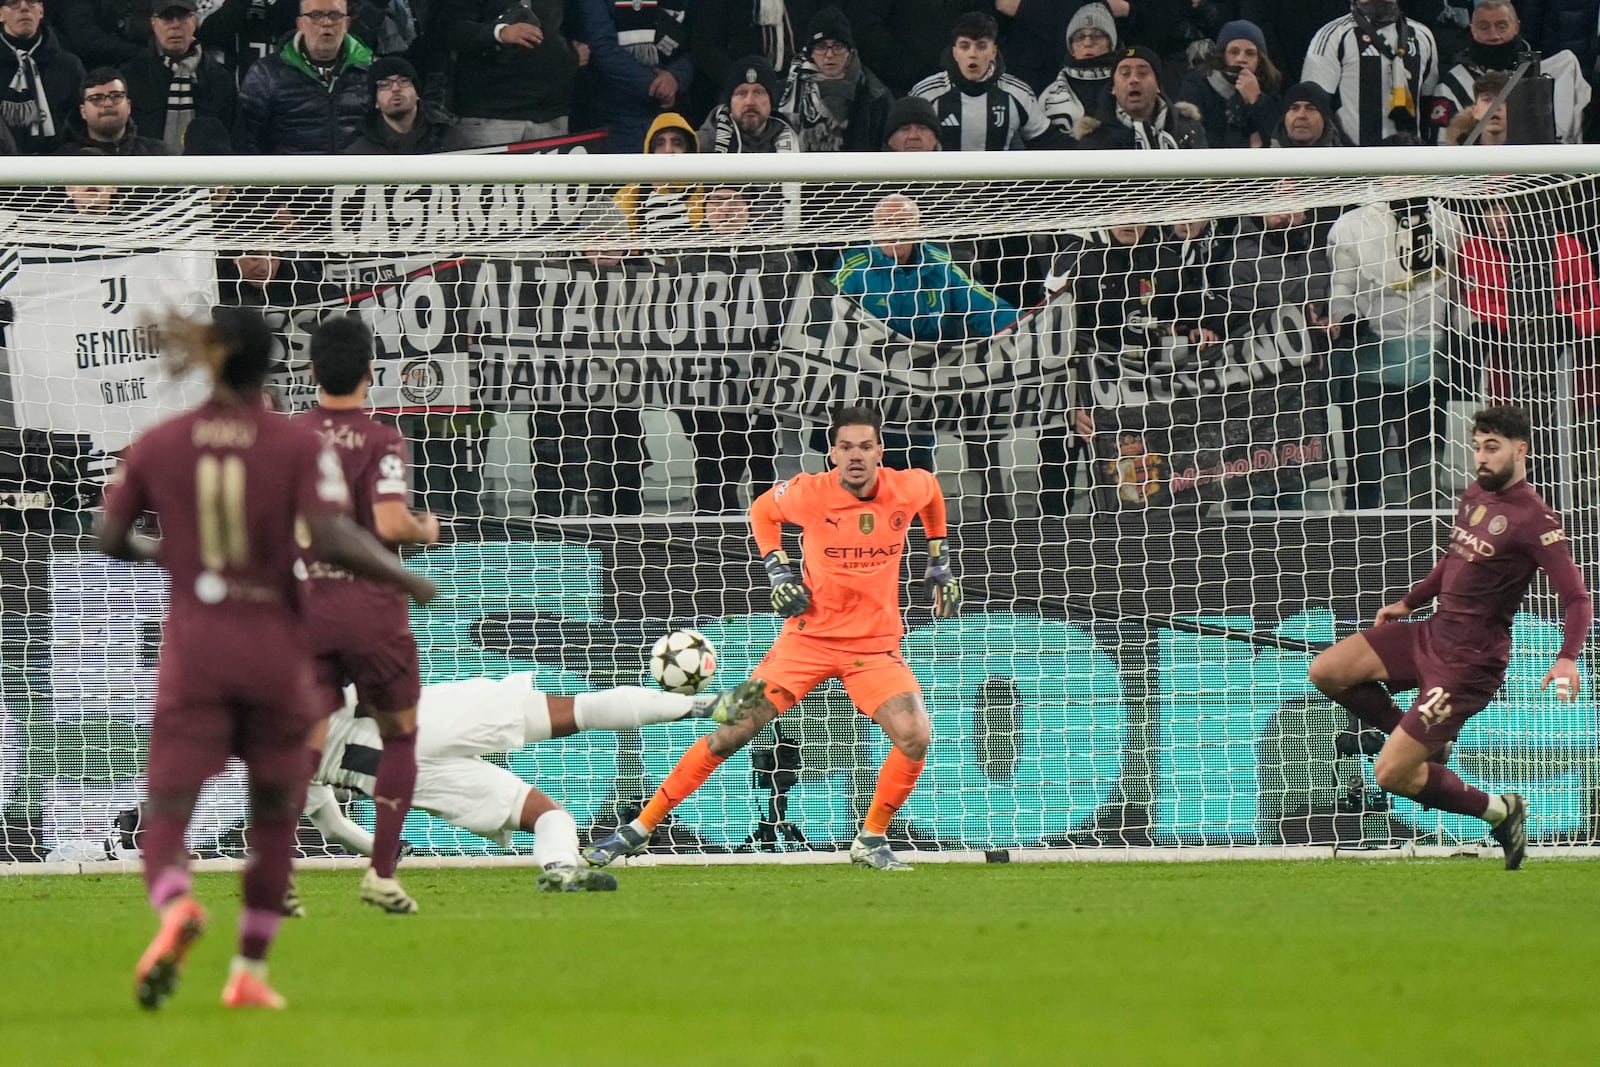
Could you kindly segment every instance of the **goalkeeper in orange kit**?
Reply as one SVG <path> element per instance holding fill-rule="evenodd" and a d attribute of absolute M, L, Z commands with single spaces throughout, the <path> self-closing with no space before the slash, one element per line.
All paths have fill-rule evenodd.
<path fill-rule="evenodd" d="M 762 727 L 828 678 L 839 678 L 858 709 L 871 716 L 894 745 L 880 770 L 873 799 L 849 853 L 855 864 L 883 870 L 909 870 L 891 851 L 885 835 L 891 820 L 915 787 L 930 739 L 930 723 L 919 684 L 901 656 L 903 630 L 899 593 L 907 530 L 913 516 L 919 516 L 928 540 L 929 559 L 925 575 L 937 617 L 956 615 L 961 597 L 946 545 L 946 505 L 936 479 L 929 471 L 884 469 L 880 416 L 868 406 L 849 406 L 835 411 L 829 432 L 831 472 L 801 474 L 762 494 L 749 509 L 754 536 L 771 581 L 773 609 L 788 618 L 780 635 L 752 676 L 765 686 L 765 696 L 747 717 L 725 724 L 693 743 L 636 819 L 592 846 L 583 857 L 596 868 L 644 850 L 656 825 Z M 802 571 L 781 548 L 781 530 L 785 522 L 802 528 Z"/>

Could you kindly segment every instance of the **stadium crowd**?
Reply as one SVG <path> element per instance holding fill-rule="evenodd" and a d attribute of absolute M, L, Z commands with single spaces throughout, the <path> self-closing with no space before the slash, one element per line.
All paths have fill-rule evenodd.
<path fill-rule="evenodd" d="M 1166 149 L 1585 141 L 1598 131 L 1589 107 L 1600 54 L 1600 0 L 844 0 L 337 0 L 0 0 L 0 153 L 423 153 L 537 143 L 599 129 L 612 153 Z M 1100 356 L 1224 344 L 1266 328 L 1261 320 L 1287 303 L 1302 308 L 1326 347 L 1332 390 L 1347 435 L 1349 505 L 1436 504 L 1450 495 L 1437 474 L 1445 405 L 1467 387 L 1450 367 L 1482 368 L 1485 399 L 1554 403 L 1550 376 L 1524 358 L 1530 349 L 1589 349 L 1600 326 L 1600 289 L 1584 206 L 1446 205 L 1397 192 L 1388 206 L 1121 227 L 1075 237 L 1007 238 L 946 246 L 892 240 L 824 253 L 783 269 L 837 269 L 834 285 L 906 337 L 937 342 L 991 335 L 1055 293 L 1076 292 L 1082 339 Z M 589 513 L 639 514 L 644 460 L 637 412 L 536 412 L 531 426 L 535 511 L 563 513 L 575 488 Z M 692 411 L 700 510 L 739 510 L 734 477 L 765 478 L 776 426 L 768 414 Z M 766 210 L 732 189 L 633 185 L 616 198 L 627 227 L 660 240 L 685 227 L 738 235 Z M 268 250 L 226 257 L 220 268 L 225 302 L 286 308 L 325 296 L 318 263 Z M 1088 397 L 1060 429 L 1040 440 L 1043 511 L 1064 514 L 1096 420 Z M 454 423 L 427 445 L 456 468 L 480 466 L 478 446 L 459 452 Z M 905 464 L 932 467 L 933 436 L 888 441 Z M 918 199 L 899 195 L 874 206 L 915 221 Z M 991 443 L 971 443 L 968 454 L 985 473 L 999 466 Z M 1009 514 L 1001 487 L 985 484 L 985 513 Z"/>
<path fill-rule="evenodd" d="M 1588 110 L 1600 49 L 1600 0 L 975 0 L 495 0 L 8 0 L 0 5 L 0 152 L 80 151 L 201 153 L 423 152 L 503 145 L 603 128 L 610 152 L 648 151 L 644 135 L 664 113 L 683 117 L 704 152 L 884 150 L 909 126 L 943 149 L 1269 147 L 1322 143 L 1377 144 L 1396 137 L 1429 144 L 1459 142 L 1487 109 L 1475 84 L 1489 74 L 1548 80 L 1555 140 L 1577 143 L 1596 131 Z M 119 114 L 118 138 L 91 134 Z M 1321 124 L 1302 116 L 1307 104 L 1322 114 Z"/>

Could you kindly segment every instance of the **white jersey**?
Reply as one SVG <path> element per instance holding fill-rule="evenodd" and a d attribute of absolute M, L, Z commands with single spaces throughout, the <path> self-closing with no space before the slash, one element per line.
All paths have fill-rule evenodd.
<path fill-rule="evenodd" d="M 1375 40 L 1362 31 L 1353 17 L 1347 14 L 1324 25 L 1311 40 L 1302 68 L 1302 79 L 1316 83 L 1333 97 L 1337 120 L 1353 145 L 1375 145 L 1398 131 L 1390 114 L 1395 102 L 1393 93 L 1402 80 L 1409 90 L 1419 137 L 1427 115 L 1427 99 L 1433 95 L 1439 74 L 1437 46 L 1430 29 L 1412 19 L 1405 20 L 1404 37 L 1398 23 L 1378 28 Z"/>
<path fill-rule="evenodd" d="M 417 774 L 412 807 L 508 847 L 515 830 L 525 828 L 523 814 L 532 786 L 509 770 L 483 759 L 486 755 L 516 751 L 552 735 L 548 697 L 534 687 L 533 675 L 524 671 L 499 679 L 481 678 L 424 686 L 418 703 Z M 324 834 L 357 851 L 371 851 L 371 835 L 342 816 L 331 787 L 338 786 L 372 796 L 382 747 L 375 720 L 357 716 L 354 689 L 346 689 L 344 707 L 330 718 L 325 752 L 313 783 L 307 811 Z M 573 697 L 574 723 L 580 729 L 631 729 L 652 723 L 673 721 L 710 706 L 714 696 L 691 697 L 628 686 Z"/>
<path fill-rule="evenodd" d="M 535 689 L 531 673 L 519 672 L 498 680 L 481 678 L 423 686 L 418 709 L 417 760 L 420 768 L 426 762 L 477 757 L 520 749 L 527 744 L 527 711 L 546 698 Z M 344 706 L 330 718 L 326 748 L 314 781 L 372 796 L 382 743 L 374 718 L 356 716 L 355 688 L 346 687 Z M 419 778 L 416 806 L 426 808 Z"/>

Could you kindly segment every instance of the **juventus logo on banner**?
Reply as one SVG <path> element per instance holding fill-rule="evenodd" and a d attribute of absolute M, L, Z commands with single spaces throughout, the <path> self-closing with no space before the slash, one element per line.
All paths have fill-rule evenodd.
<path fill-rule="evenodd" d="M 126 309 L 128 300 L 126 275 L 100 279 L 106 290 L 106 297 L 102 302 L 102 308 L 113 315 L 119 314 Z"/>

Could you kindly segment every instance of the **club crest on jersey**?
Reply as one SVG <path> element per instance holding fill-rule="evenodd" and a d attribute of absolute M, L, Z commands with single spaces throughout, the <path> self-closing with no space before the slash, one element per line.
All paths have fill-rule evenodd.
<path fill-rule="evenodd" d="M 875 516 L 869 512 L 865 512 L 858 515 L 858 526 L 861 533 L 870 535 L 875 530 Z"/>
<path fill-rule="evenodd" d="M 895 511 L 891 517 L 891 529 L 897 532 L 904 530 L 908 522 L 908 516 L 906 512 L 900 511 Z"/>
<path fill-rule="evenodd" d="M 1505 515 L 1496 515 L 1490 521 L 1488 528 L 1488 532 L 1492 535 L 1497 535 L 1502 533 L 1506 530 L 1508 523 Z"/>
<path fill-rule="evenodd" d="M 1470 526 L 1477 526 L 1482 520 L 1486 513 L 1486 507 L 1483 505 L 1478 505 L 1471 513 L 1468 521 Z"/>

